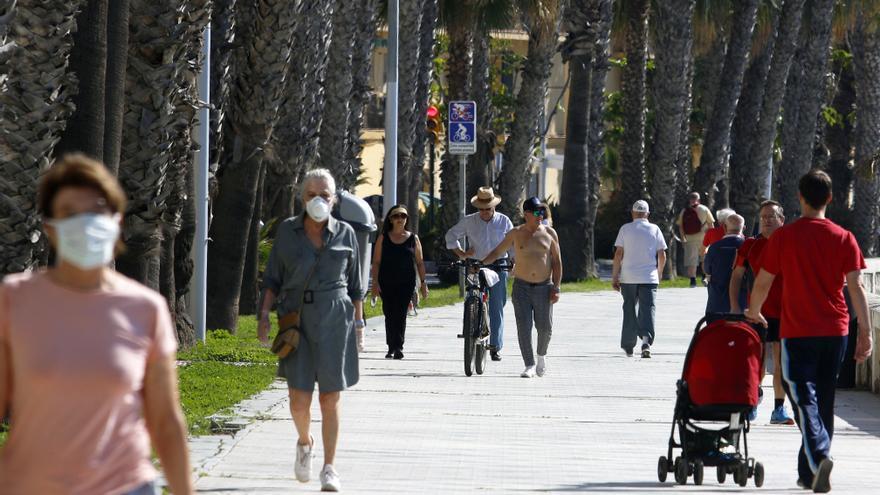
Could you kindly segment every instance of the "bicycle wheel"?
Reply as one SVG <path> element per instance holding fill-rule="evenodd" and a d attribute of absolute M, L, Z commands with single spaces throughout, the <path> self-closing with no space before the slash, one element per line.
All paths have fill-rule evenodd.
<path fill-rule="evenodd" d="M 482 337 L 476 340 L 474 358 L 475 370 L 478 375 L 482 375 L 486 368 L 487 343 L 486 339 Z M 485 327 L 483 315 L 479 313 L 476 320 L 478 323 L 480 330 L 481 337 L 488 329 L 484 328 Z M 483 303 L 478 307 L 480 307 L 481 312 L 484 312 L 488 310 Z"/>
<path fill-rule="evenodd" d="M 466 376 L 471 376 L 473 373 L 476 342 L 474 335 L 474 328 L 476 328 L 478 315 L 476 301 L 470 298 L 465 303 L 464 320 L 463 324 L 464 346 L 464 367 Z"/>

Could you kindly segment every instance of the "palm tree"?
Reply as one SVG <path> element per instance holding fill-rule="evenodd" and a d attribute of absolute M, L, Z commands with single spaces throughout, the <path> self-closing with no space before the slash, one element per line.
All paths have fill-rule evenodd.
<path fill-rule="evenodd" d="M 397 197 L 404 201 L 408 200 L 408 193 L 411 175 L 417 172 L 413 168 L 421 168 L 422 163 L 414 163 L 413 146 L 417 136 L 422 137 L 424 115 L 416 115 L 417 109 L 421 107 L 416 100 L 419 78 L 421 41 L 420 30 L 424 0 L 411 0 L 400 3 L 400 18 L 398 94 L 399 117 L 398 122 L 398 154 Z"/>
<path fill-rule="evenodd" d="M 784 125 L 792 132 L 785 132 L 783 141 L 782 158 L 779 168 L 776 195 L 784 208 L 787 218 L 796 219 L 800 212 L 800 208 L 797 198 L 797 183 L 800 177 L 811 168 L 818 115 L 825 91 L 825 75 L 830 46 L 832 20 L 835 0 L 813 0 L 804 31 L 806 35 L 801 54 L 792 77 L 798 82 L 796 93 L 792 95 L 792 106 L 786 106 L 784 117 Z M 796 107 L 797 115 L 792 115 L 789 110 Z"/>
<path fill-rule="evenodd" d="M 322 166 L 329 169 L 333 174 L 340 188 L 346 190 L 352 188 L 360 171 L 351 168 L 352 164 L 345 162 L 349 111 L 349 99 L 352 92 L 353 83 L 351 70 L 354 45 L 364 41 L 357 38 L 357 23 L 353 21 L 358 14 L 358 3 L 347 0 L 336 0 L 332 17 L 332 33 L 329 52 L 329 65 L 331 69 L 326 72 L 324 83 L 325 93 L 325 104 L 319 142 L 319 156 Z"/>
<path fill-rule="evenodd" d="M 230 102 L 230 85 L 236 70 L 234 64 L 233 49 L 237 29 L 235 12 L 236 0 L 214 0 L 211 21 L 211 73 L 210 77 L 211 85 L 210 89 L 212 103 L 210 111 L 210 188 L 213 197 L 216 192 L 216 177 L 215 173 L 225 152 L 227 137 L 225 131 L 226 115 Z"/>
<path fill-rule="evenodd" d="M 856 23 L 852 38 L 852 45 L 856 101 L 855 148 L 855 166 L 856 172 L 854 205 L 852 229 L 865 256 L 876 256 L 878 251 L 877 227 L 880 220 L 880 193 L 880 116 L 880 6 L 873 2 L 857 2 L 856 7 Z"/>
<path fill-rule="evenodd" d="M 759 203 L 766 199 L 765 192 L 769 186 L 768 177 L 772 166 L 773 148 L 777 133 L 777 123 L 784 99 L 796 98 L 796 92 L 787 90 L 787 82 L 790 77 L 790 71 L 798 49 L 799 34 L 806 0 L 784 0 L 774 38 L 771 64 L 766 80 L 760 115 L 754 128 L 750 157 L 747 161 L 751 170 L 742 174 L 744 180 L 740 188 L 743 195 L 750 194 L 748 198 L 740 196 L 742 202 L 735 207 L 748 219 L 756 217 Z M 786 211 L 786 215 L 790 218 L 793 212 Z"/>
<path fill-rule="evenodd" d="M 107 59 L 108 0 L 88 0 L 83 9 L 77 16 L 77 29 L 74 35 L 74 43 L 70 58 L 70 68 L 77 78 L 77 92 L 73 99 L 75 110 L 69 119 L 61 140 L 56 146 L 56 154 L 60 155 L 67 152 L 81 152 L 99 160 L 103 160 L 105 115 L 105 91 Z"/>
<path fill-rule="evenodd" d="M 104 138 L 103 160 L 108 169 L 116 173 L 119 167 L 121 153 L 124 112 L 126 71 L 128 54 L 130 0 L 114 0 L 108 2 L 107 25 L 107 49 L 106 80 L 104 86 L 105 95 Z"/>
<path fill-rule="evenodd" d="M 75 16 L 83 1 L 22 1 L 10 3 L 6 1 L 0 11 L 0 81 L 0 178 L 0 273 L 5 274 L 32 269 L 39 263 L 42 253 L 42 232 L 34 201 L 39 176 L 50 166 L 53 149 L 64 129 L 66 120 L 73 110 L 71 102 L 72 75 L 68 70 Z"/>
<path fill-rule="evenodd" d="M 621 204 L 630 205 L 639 199 L 645 197 L 646 190 L 645 179 L 645 132 L 647 108 L 647 88 L 646 84 L 648 40 L 648 20 L 651 0 L 626 0 L 617 4 L 618 15 L 624 37 L 626 62 L 621 79 L 621 96 L 624 116 L 623 133 L 620 157 L 622 182 L 620 192 Z M 621 212 L 621 222 L 628 222 L 630 216 L 625 208 Z"/>
<path fill-rule="evenodd" d="M 561 49 L 564 59 L 569 65 L 571 81 L 566 127 L 566 143 L 558 214 L 555 221 L 559 228 L 564 269 L 563 273 L 566 280 L 580 280 L 597 276 L 593 249 L 594 227 L 598 202 L 599 170 L 603 167 L 604 151 L 601 141 L 601 130 L 604 126 L 603 111 L 604 90 L 612 17 L 612 0 L 573 0 L 566 10 L 564 25 L 566 40 Z"/>
<path fill-rule="evenodd" d="M 827 171 L 832 180 L 832 200 L 828 207 L 826 214 L 832 220 L 848 230 L 852 230 L 852 211 L 850 198 L 855 178 L 853 171 L 853 155 L 854 119 L 844 118 L 837 121 L 827 122 L 824 137 L 824 143 L 828 150 Z M 845 56 L 833 58 L 832 71 L 837 82 L 835 94 L 830 106 L 837 115 L 846 116 L 855 115 L 856 95 L 852 60 Z"/>
<path fill-rule="evenodd" d="M 504 170 L 501 176 L 500 189 L 502 200 L 498 209 L 512 217 L 520 217 L 519 207 L 525 195 L 525 186 L 530 170 L 530 162 L 544 106 L 547 84 L 550 74 L 553 56 L 556 51 L 564 0 L 521 0 L 520 5 L 523 21 L 523 26 L 529 36 L 527 57 L 523 65 L 521 83 L 516 99 L 514 120 L 511 125 L 510 135 L 505 143 L 504 156 Z"/>
<path fill-rule="evenodd" d="M 743 79 L 748 59 L 759 4 L 759 0 L 739 0 L 733 8 L 731 23 L 731 32 L 724 64 L 721 75 L 721 83 L 709 122 L 706 130 L 700 166 L 695 173 L 695 189 L 705 194 L 707 205 L 711 208 L 715 201 L 715 184 L 721 180 L 725 180 L 727 173 L 727 159 L 730 143 L 730 132 L 742 86 Z M 718 201 L 723 207 L 728 203 L 725 196 Z"/>
<path fill-rule="evenodd" d="M 261 0 L 238 4 L 236 24 L 242 39 L 240 57 L 235 62 L 237 69 L 231 89 L 232 97 L 230 112 L 230 141 L 234 143 L 219 172 L 219 192 L 213 205 L 214 216 L 209 233 L 212 240 L 208 255 L 208 273 L 207 324 L 209 328 L 224 328 L 234 331 L 237 325 L 238 305 L 247 247 L 244 241 L 248 236 L 263 162 L 263 149 L 269 139 L 276 122 L 277 109 L 281 101 L 289 66 L 291 41 L 294 23 L 294 11 L 287 2 L 280 0 Z"/>
<path fill-rule="evenodd" d="M 652 217 L 660 228 L 668 243 L 672 240 L 675 212 L 673 203 L 676 191 L 676 166 L 680 160 L 683 123 L 688 117 L 685 113 L 690 97 L 688 76 L 693 42 L 693 28 L 692 19 L 696 0 L 658 0 L 655 4 L 655 70 L 653 84 L 655 111 L 654 141 L 650 159 L 652 174 L 650 188 L 653 212 Z"/>

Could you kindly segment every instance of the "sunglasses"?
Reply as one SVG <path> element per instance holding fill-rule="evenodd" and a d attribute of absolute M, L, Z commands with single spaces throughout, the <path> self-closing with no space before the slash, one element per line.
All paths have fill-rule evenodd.
<path fill-rule="evenodd" d="M 532 210 L 532 214 L 536 217 L 546 217 L 546 210 L 544 209 L 535 209 L 537 210 Z"/>
<path fill-rule="evenodd" d="M 406 214 L 395 214 L 391 216 L 391 219 L 406 219 L 408 218 Z"/>
<path fill-rule="evenodd" d="M 491 206 L 490 208 L 478 208 L 478 210 L 482 212 L 485 211 L 490 211 L 492 210 Z"/>

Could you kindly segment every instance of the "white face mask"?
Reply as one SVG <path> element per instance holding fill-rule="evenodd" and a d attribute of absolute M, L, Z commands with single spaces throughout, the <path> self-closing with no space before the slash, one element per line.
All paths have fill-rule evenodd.
<path fill-rule="evenodd" d="M 320 223 L 328 219 L 330 215 L 330 203 L 322 197 L 316 196 L 306 204 L 306 209 L 309 216 L 315 221 Z"/>
<path fill-rule="evenodd" d="M 106 214 L 84 213 L 59 220 L 53 220 L 45 222 L 54 227 L 57 235 L 57 246 L 58 256 L 65 261 L 85 270 L 97 268 L 108 264 L 113 258 L 114 247 L 120 233 L 119 214 L 112 215 Z"/>

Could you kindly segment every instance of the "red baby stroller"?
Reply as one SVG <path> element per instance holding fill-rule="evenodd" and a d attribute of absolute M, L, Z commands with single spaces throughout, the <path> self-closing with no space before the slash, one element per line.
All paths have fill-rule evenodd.
<path fill-rule="evenodd" d="M 725 315 L 704 316 L 697 325 L 686 356 L 681 379 L 677 381 L 677 398 L 667 455 L 659 458 L 657 471 L 659 480 L 664 483 L 668 473 L 673 472 L 677 483 L 686 485 L 688 477 L 692 475 L 694 484 L 702 485 L 704 466 L 716 466 L 718 483 L 724 483 L 727 473 L 732 473 L 734 481 L 744 487 L 752 476 L 757 487 L 763 486 L 764 466 L 748 456 L 747 434 L 749 430 L 748 413 L 758 402 L 758 389 L 760 385 L 760 368 L 763 362 L 763 345 L 761 336 L 740 315 Z M 681 456 L 673 458 L 673 448 L 681 448 Z M 679 432 L 679 442 L 675 441 L 676 425 Z M 740 454 L 740 439 L 744 448 Z"/>

